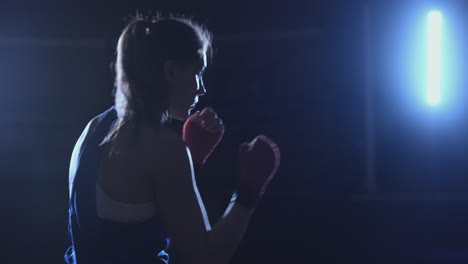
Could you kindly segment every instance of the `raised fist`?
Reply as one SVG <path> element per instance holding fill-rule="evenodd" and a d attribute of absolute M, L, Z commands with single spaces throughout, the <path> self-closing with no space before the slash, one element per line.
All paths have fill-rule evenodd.
<path fill-rule="evenodd" d="M 187 119 L 184 124 L 182 138 L 189 148 L 191 152 L 194 164 L 204 165 L 210 155 L 221 140 L 224 134 L 224 126 L 222 121 L 213 110 L 212 108 L 208 107 L 201 111 L 198 111 L 189 117 Z"/>
<path fill-rule="evenodd" d="M 266 187 L 273 177 L 278 169 L 280 162 L 280 151 L 278 146 L 270 139 L 263 135 L 260 135 L 251 142 L 247 142 L 240 145 L 239 152 L 240 180 L 240 187 L 242 190 L 237 196 L 244 201 L 249 208 L 253 208 L 266 190 Z M 244 195 L 249 197 L 239 197 Z"/>

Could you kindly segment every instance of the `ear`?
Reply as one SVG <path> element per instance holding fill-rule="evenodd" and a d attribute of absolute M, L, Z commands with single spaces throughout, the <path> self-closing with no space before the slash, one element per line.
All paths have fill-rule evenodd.
<path fill-rule="evenodd" d="M 170 86 L 173 86 L 176 79 L 177 69 L 177 65 L 173 60 L 169 60 L 164 63 L 164 76 Z"/>

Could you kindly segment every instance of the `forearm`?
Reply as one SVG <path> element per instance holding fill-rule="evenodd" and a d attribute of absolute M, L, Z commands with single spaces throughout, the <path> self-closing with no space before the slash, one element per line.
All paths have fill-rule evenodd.
<path fill-rule="evenodd" d="M 239 245 L 248 226 L 250 219 L 251 211 L 240 205 L 234 202 L 231 202 L 223 216 L 211 230 L 207 230 L 198 242 L 191 246 L 189 251 L 181 252 L 175 255 L 175 258 L 171 259 L 171 263 L 178 264 L 191 264 L 195 263 L 214 264 L 228 264 Z M 175 252 L 178 252 L 177 248 L 175 248 Z"/>
<path fill-rule="evenodd" d="M 199 164 L 193 164 L 194 173 L 197 179 L 199 179 L 200 173 L 200 172 L 202 169 L 203 165 Z"/>
<path fill-rule="evenodd" d="M 236 202 L 236 194 L 234 194 L 222 217 L 218 221 L 216 224 L 211 226 L 211 230 L 207 230 L 206 234 L 200 242 L 202 241 L 203 246 L 199 250 L 200 255 L 193 255 L 188 258 L 184 258 L 185 262 L 180 263 L 191 263 L 190 261 L 196 260 L 206 264 L 227 264 L 230 260 L 238 247 L 249 224 L 252 211 Z M 193 164 L 193 168 L 196 178 L 200 179 L 204 166 L 200 164 Z"/>
<path fill-rule="evenodd" d="M 211 230 L 207 231 L 206 236 L 203 240 L 205 245 L 202 251 L 206 252 L 208 258 L 204 259 L 204 263 L 211 264 L 228 264 L 236 251 L 247 229 L 253 211 L 245 201 L 246 201 L 244 192 L 242 195 L 239 200 L 239 192 L 237 190 L 233 195 L 229 204 L 225 210 L 222 216 L 215 224 L 211 225 Z M 193 166 L 196 178 L 200 179 L 201 174 L 204 166 L 199 164 L 195 164 Z"/>
<path fill-rule="evenodd" d="M 228 263 L 237 249 L 249 224 L 252 212 L 250 210 L 234 201 L 232 201 L 227 208 L 223 216 L 208 233 L 207 242 L 207 250 L 212 257 L 213 255 L 213 263 Z"/>

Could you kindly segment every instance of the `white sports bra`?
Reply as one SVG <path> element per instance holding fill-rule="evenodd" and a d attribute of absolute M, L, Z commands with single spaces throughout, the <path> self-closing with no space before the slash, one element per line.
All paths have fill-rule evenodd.
<path fill-rule="evenodd" d="M 97 183 L 96 186 L 96 198 L 97 216 L 105 220 L 109 220 L 118 222 L 129 223 L 136 223 L 146 221 L 154 217 L 156 213 L 155 206 L 153 202 L 143 203 L 135 204 L 137 203 L 127 203 L 116 201 L 109 197 L 101 188 Z"/>

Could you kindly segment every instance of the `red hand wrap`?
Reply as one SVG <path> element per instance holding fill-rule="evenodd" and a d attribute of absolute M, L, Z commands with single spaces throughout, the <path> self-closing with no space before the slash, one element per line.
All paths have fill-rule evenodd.
<path fill-rule="evenodd" d="M 182 138 L 189 148 L 191 152 L 193 163 L 203 165 L 207 162 L 206 161 L 215 148 L 221 140 L 224 134 L 224 129 L 214 132 L 210 132 L 204 129 L 201 125 L 203 119 L 198 111 L 196 113 L 190 116 L 185 122 L 183 128 L 183 133 Z"/>
<path fill-rule="evenodd" d="M 273 177 L 277 170 L 280 163 L 280 151 L 278 146 L 271 140 L 264 136 L 259 136 L 252 141 L 253 142 L 241 144 L 239 150 L 240 174 L 240 191 L 238 194 L 239 199 L 244 202 L 248 208 L 253 209 L 265 191 L 266 187 Z M 249 196 L 247 197 L 240 197 L 239 196 Z"/>

